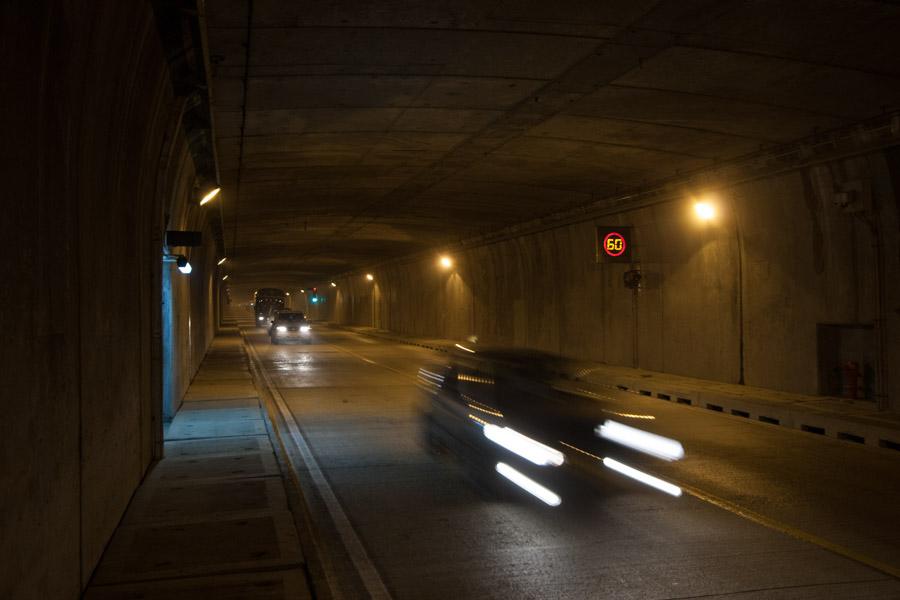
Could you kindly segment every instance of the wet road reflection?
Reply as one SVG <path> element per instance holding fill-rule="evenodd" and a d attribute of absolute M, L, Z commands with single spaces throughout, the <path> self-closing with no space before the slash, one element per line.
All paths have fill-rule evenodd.
<path fill-rule="evenodd" d="M 307 346 L 270 346 L 260 334 L 249 335 L 388 589 L 394 598 L 642 598 L 735 597 L 746 598 L 900 597 L 900 585 L 876 571 L 688 497 L 674 498 L 598 465 L 588 493 L 581 493 L 583 482 L 561 481 L 553 491 L 564 499 L 558 507 L 539 501 L 508 480 L 510 472 L 497 473 L 497 462 L 519 470 L 519 466 L 491 458 L 490 468 L 472 472 L 467 462 L 447 453 L 432 453 L 422 415 L 428 409 L 418 375 L 419 367 L 436 362 L 436 354 L 420 348 L 387 343 L 345 332 L 319 329 L 317 343 Z M 487 422 L 509 412 L 466 389 L 465 411 Z M 613 406 L 594 426 L 611 419 L 639 427 L 649 413 Z M 487 386 L 493 377 L 483 372 L 460 384 Z M 553 441 L 541 443 L 564 452 L 567 461 L 577 453 Z M 591 445 L 602 441 L 592 429 L 585 435 Z M 534 431 L 524 428 L 518 433 L 531 438 Z M 588 442 L 571 440 L 571 446 L 581 447 Z"/>

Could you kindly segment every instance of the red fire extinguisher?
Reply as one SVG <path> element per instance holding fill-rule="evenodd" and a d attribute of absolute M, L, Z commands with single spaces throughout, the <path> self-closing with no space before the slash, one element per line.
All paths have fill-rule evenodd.
<path fill-rule="evenodd" d="M 859 397 L 862 375 L 859 364 L 855 361 L 850 360 L 844 363 L 841 368 L 842 392 L 842 397 L 855 399 Z"/>

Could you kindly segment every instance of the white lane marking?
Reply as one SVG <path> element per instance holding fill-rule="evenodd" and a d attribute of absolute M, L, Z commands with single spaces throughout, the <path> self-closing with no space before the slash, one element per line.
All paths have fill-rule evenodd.
<path fill-rule="evenodd" d="M 360 539 L 335 495 L 322 470 L 315 459 L 307 442 L 280 393 L 265 370 L 252 342 L 248 340 L 247 346 L 257 363 L 258 369 L 268 388 L 282 417 L 287 425 L 291 437 L 300 452 L 315 486 L 327 509 L 346 549 L 367 591 L 372 598 L 390 600 L 391 596 L 377 570 L 368 555 Z"/>

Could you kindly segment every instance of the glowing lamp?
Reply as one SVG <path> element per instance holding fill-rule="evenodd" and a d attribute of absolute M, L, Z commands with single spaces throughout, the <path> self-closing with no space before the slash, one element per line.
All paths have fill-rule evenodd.
<path fill-rule="evenodd" d="M 702 201 L 694 203 L 694 210 L 697 217 L 703 221 L 708 221 L 714 218 L 716 214 L 716 210 L 714 205 L 708 202 Z"/>
<path fill-rule="evenodd" d="M 199 203 L 201 206 L 206 204 L 212 200 L 218 195 L 222 188 L 216 187 L 203 196 Z"/>
<path fill-rule="evenodd" d="M 182 256 L 178 256 L 176 263 L 178 268 L 181 273 L 186 274 L 191 274 L 192 268 L 186 257 Z"/>

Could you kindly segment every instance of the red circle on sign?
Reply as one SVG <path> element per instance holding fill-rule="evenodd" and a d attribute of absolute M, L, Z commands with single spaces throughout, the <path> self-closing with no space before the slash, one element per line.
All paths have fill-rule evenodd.
<path fill-rule="evenodd" d="M 606 254 L 612 257 L 617 257 L 622 255 L 626 249 L 626 242 L 624 236 L 617 232 L 610 232 L 605 237 L 603 243 L 603 249 Z M 609 239 L 618 240 L 621 242 L 620 248 L 616 251 L 611 251 L 608 243 Z"/>

